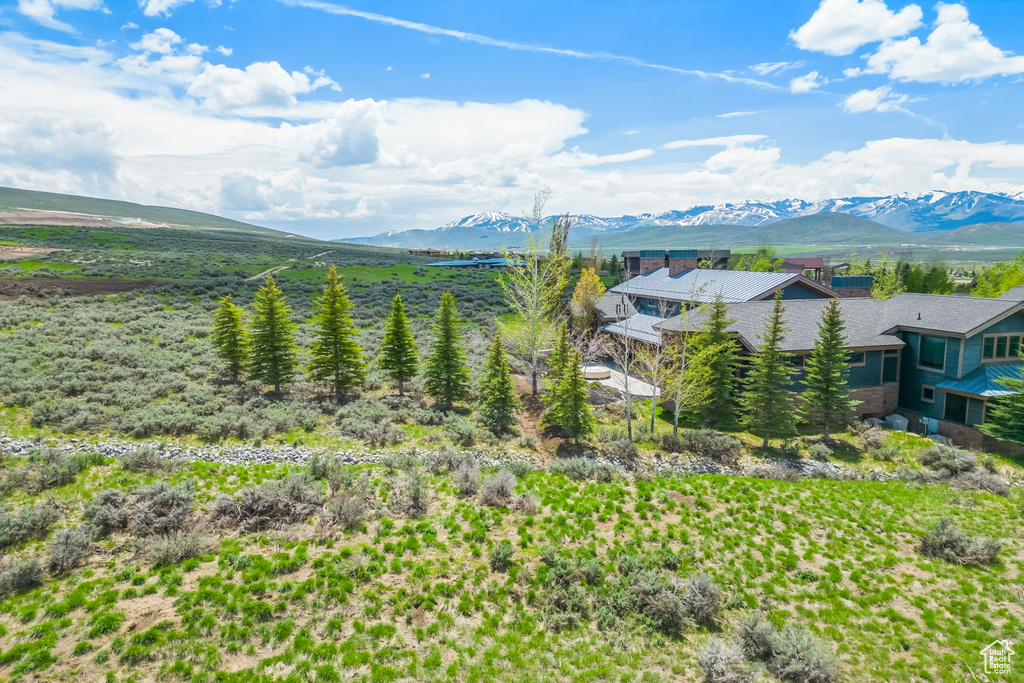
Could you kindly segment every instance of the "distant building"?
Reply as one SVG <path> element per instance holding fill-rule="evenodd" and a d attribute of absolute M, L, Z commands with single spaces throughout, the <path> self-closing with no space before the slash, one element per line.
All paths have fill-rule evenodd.
<path fill-rule="evenodd" d="M 839 298 L 847 334 L 851 385 L 860 417 L 881 417 L 895 412 L 907 417 L 919 432 L 926 419 L 936 432 L 972 449 L 990 447 L 994 443 L 976 428 L 985 421 L 988 402 L 1011 393 L 998 380 L 1005 378 L 1022 378 L 1022 363 L 1018 354 L 1024 339 L 1024 300 L 1024 292 L 1002 299 L 903 293 L 883 302 L 867 298 Z M 799 392 L 806 362 L 813 348 L 825 300 L 787 300 L 785 315 L 787 331 L 783 350 L 793 355 L 796 372 L 793 390 Z M 730 304 L 728 316 L 736 321 L 731 327 L 744 353 L 756 353 L 773 303 L 764 300 Z M 705 320 L 705 312 L 694 311 L 653 325 L 662 335 L 689 334 Z"/>
<path fill-rule="evenodd" d="M 408 252 L 412 255 L 435 257 L 451 256 L 453 252 L 436 249 L 428 248 L 426 249 L 409 249 Z"/>
<path fill-rule="evenodd" d="M 673 260 L 679 268 L 685 267 L 696 268 L 700 266 L 714 270 L 726 268 L 731 257 L 731 250 L 659 250 L 625 251 L 621 254 L 623 268 L 627 277 L 643 274 L 662 267 L 672 267 Z"/>
<path fill-rule="evenodd" d="M 477 255 L 471 255 L 469 258 L 456 260 L 442 261 L 425 264 L 430 267 L 461 268 L 477 269 L 484 270 L 503 269 L 515 264 L 516 260 L 503 257 L 494 257 L 490 255 L 483 255 L 483 258 L 478 258 Z"/>

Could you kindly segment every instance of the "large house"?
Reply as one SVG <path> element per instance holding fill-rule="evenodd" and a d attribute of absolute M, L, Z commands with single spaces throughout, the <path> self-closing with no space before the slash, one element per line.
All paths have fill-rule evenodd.
<path fill-rule="evenodd" d="M 988 440 L 976 427 L 984 422 L 989 401 L 1009 393 L 998 380 L 1023 376 L 1019 351 L 1024 340 L 1024 288 L 1017 288 L 996 299 L 904 293 L 883 302 L 865 296 L 839 297 L 848 344 L 851 385 L 860 417 L 882 417 L 896 412 L 908 418 L 913 430 L 945 435 L 960 444 L 976 448 L 986 446 Z M 670 335 L 693 333 L 708 315 L 693 306 L 720 298 L 728 304 L 731 327 L 744 353 L 756 353 L 777 291 L 783 293 L 787 331 L 783 349 L 793 356 L 795 369 L 793 391 L 802 391 L 805 361 L 812 351 L 826 302 L 837 294 L 830 289 L 797 273 L 761 273 L 691 269 L 674 274 L 660 267 L 609 290 L 609 295 L 633 302 L 637 314 L 604 325 L 603 331 L 650 344 L 668 343 Z"/>

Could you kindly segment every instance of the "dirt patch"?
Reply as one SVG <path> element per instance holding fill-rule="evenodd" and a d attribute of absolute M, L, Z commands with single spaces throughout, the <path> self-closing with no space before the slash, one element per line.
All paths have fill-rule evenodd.
<path fill-rule="evenodd" d="M 164 286 L 173 283 L 168 280 L 136 280 L 116 278 L 45 278 L 22 277 L 18 278 L 0 278 L 0 300 L 13 300 L 23 296 L 39 298 L 85 296 L 115 294 Z"/>
<path fill-rule="evenodd" d="M 11 212 L 0 212 L 0 225 L 11 227 L 32 227 L 43 226 L 99 228 L 147 228 L 166 227 L 166 224 L 158 224 L 136 219 L 114 217 L 58 211 L 25 209 Z"/>
<path fill-rule="evenodd" d="M 60 250 L 52 248 L 30 247 L 26 247 L 14 245 L 0 245 L 0 261 L 6 261 L 28 259 L 47 255 L 55 251 L 70 251 L 66 249 Z"/>
<path fill-rule="evenodd" d="M 555 458 L 561 440 L 544 434 L 537 427 L 545 407 L 539 396 L 533 394 L 529 378 L 521 375 L 515 375 L 515 390 L 523 406 L 523 410 L 518 414 L 519 427 L 524 434 L 531 434 L 537 437 L 540 456 L 545 462 L 549 462 Z"/>

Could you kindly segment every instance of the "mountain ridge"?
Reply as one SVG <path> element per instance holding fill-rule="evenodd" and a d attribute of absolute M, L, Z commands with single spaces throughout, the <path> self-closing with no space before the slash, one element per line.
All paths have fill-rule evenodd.
<path fill-rule="evenodd" d="M 720 226 L 762 227 L 797 218 L 826 215 L 844 215 L 861 218 L 904 234 L 906 240 L 914 240 L 917 233 L 946 232 L 976 224 L 1024 224 L 1024 194 L 934 191 L 915 195 L 905 193 L 880 197 L 843 197 L 811 202 L 802 199 L 748 200 L 742 202 L 699 205 L 679 210 L 608 217 L 583 214 L 574 217 L 574 229 L 569 239 L 575 244 L 589 241 L 594 235 L 604 240 L 606 234 L 632 232 L 651 227 Z M 528 234 L 532 226 L 528 219 L 496 211 L 486 211 L 461 218 L 436 229 L 391 230 L 372 236 L 334 240 L 357 243 L 412 248 L 489 248 L 494 241 L 488 233 L 505 235 Z M 548 216 L 543 220 L 546 226 L 556 216 Z"/>

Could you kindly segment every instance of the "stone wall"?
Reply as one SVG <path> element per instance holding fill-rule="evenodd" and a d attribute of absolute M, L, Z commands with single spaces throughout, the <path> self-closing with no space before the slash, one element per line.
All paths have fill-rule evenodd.
<path fill-rule="evenodd" d="M 844 298 L 871 297 L 871 288 L 835 288 L 834 291 L 840 297 Z"/>
<path fill-rule="evenodd" d="M 639 272 L 641 275 L 653 272 L 657 270 L 665 267 L 665 259 L 663 258 L 639 258 Z"/>

